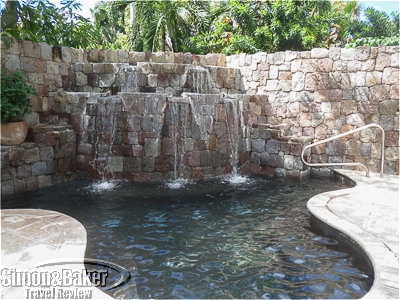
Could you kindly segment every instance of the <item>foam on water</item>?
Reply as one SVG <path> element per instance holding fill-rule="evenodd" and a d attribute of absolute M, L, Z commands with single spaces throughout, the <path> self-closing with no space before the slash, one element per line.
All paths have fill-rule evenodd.
<path fill-rule="evenodd" d="M 88 189 L 90 192 L 95 193 L 100 193 L 104 191 L 110 191 L 114 189 L 118 186 L 118 182 L 114 180 L 110 180 L 112 181 L 102 181 L 94 182 L 87 187 L 85 188 Z"/>
<path fill-rule="evenodd" d="M 166 186 L 171 189 L 179 189 L 190 183 L 191 181 L 187 179 L 179 178 L 178 179 L 166 183 Z"/>
<path fill-rule="evenodd" d="M 222 179 L 224 182 L 228 182 L 231 184 L 248 184 L 252 182 L 251 178 L 248 177 L 243 175 L 235 174 L 231 174 L 227 176 L 226 176 Z"/>

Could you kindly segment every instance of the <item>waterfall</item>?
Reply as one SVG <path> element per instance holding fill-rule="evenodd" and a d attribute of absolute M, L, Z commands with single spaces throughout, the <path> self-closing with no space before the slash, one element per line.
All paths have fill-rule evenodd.
<path fill-rule="evenodd" d="M 181 98 L 170 98 L 169 113 L 170 117 L 171 139 L 173 149 L 174 161 L 173 172 L 174 178 L 173 182 L 168 183 L 168 186 L 175 189 L 180 187 L 187 183 L 188 179 L 185 179 L 185 167 L 184 163 L 185 153 L 185 146 L 186 132 L 188 128 L 188 124 L 189 114 L 190 108 L 188 102 Z"/>
<path fill-rule="evenodd" d="M 95 145 L 94 159 L 91 164 L 99 173 L 102 179 L 102 181 L 106 181 L 108 178 L 113 177 L 112 171 L 110 169 L 109 163 L 108 159 L 111 154 L 111 148 L 114 142 L 116 119 L 116 110 L 115 108 L 116 104 L 120 102 L 120 98 L 113 96 L 106 97 L 100 97 L 98 100 L 98 106 L 96 122 L 96 133 L 97 137 Z"/>
<path fill-rule="evenodd" d="M 183 78 L 183 87 L 189 89 L 191 93 L 202 94 L 210 94 L 212 91 L 212 79 L 210 73 L 208 69 L 201 66 L 189 66 L 185 71 Z"/>
<path fill-rule="evenodd" d="M 243 107 L 243 102 L 235 99 L 226 98 L 224 99 L 226 110 L 226 121 L 228 137 L 229 144 L 230 158 L 230 163 L 232 167 L 232 171 L 229 179 L 231 183 L 240 183 L 248 180 L 247 178 L 238 174 L 239 156 L 239 150 L 238 152 L 239 144 L 239 138 L 240 140 L 239 130 L 243 131 L 244 127 L 243 114 L 242 115 Z"/>
<path fill-rule="evenodd" d="M 117 85 L 121 86 L 120 87 L 120 91 L 123 92 L 138 92 L 139 90 L 138 77 L 138 66 L 124 65 L 119 68 L 119 69 L 116 80 Z"/>

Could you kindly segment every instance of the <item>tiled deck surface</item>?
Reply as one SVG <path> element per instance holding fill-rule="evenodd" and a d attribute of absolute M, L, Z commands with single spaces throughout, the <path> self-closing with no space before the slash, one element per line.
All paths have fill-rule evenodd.
<path fill-rule="evenodd" d="M 308 203 L 308 208 L 313 215 L 325 223 L 349 236 L 363 248 L 371 259 L 375 274 L 375 280 L 372 288 L 365 298 L 374 299 L 382 299 L 386 298 L 399 299 L 399 176 L 387 176 L 380 178 L 378 174 L 371 174 L 370 178 L 365 177 L 365 172 L 338 170 L 339 173 L 351 179 L 357 183 L 357 187 L 320 194 L 310 199 Z M 11 266 L 22 269 L 30 269 L 37 263 L 52 259 L 63 258 L 75 258 L 83 260 L 86 244 L 86 232 L 83 226 L 73 218 L 57 212 L 43 210 L 25 209 L 1 210 L 1 266 Z M 11 298 L 24 299 L 22 288 L 2 288 L 1 298 Z M 111 298 L 95 288 L 93 298 Z"/>
<path fill-rule="evenodd" d="M 311 198 L 308 202 L 308 208 L 315 217 L 332 227 L 344 233 L 361 246 L 370 258 L 374 269 L 375 279 L 372 288 L 363 298 L 368 299 L 399 299 L 399 177 L 386 175 L 381 179 L 378 174 L 372 173 L 369 178 L 365 176 L 365 172 L 342 170 L 336 171 L 352 180 L 358 185 L 352 188 L 324 193 Z"/>

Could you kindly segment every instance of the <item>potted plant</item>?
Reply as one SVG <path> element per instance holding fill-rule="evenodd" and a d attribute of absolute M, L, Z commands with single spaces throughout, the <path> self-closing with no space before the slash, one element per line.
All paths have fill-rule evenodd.
<path fill-rule="evenodd" d="M 28 129 L 27 125 L 23 118 L 26 114 L 30 114 L 33 106 L 30 101 L 30 95 L 37 95 L 36 90 L 25 82 L 25 79 L 22 72 L 17 71 L 8 75 L 2 70 L 1 73 L 1 102 L 0 106 L 1 116 L 1 145 L 11 145 L 20 144 L 24 142 L 26 138 Z"/>

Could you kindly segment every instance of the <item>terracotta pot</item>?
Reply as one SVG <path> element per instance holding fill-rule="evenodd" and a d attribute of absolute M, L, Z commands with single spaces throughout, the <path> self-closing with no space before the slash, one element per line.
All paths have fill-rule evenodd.
<path fill-rule="evenodd" d="M 28 127 L 25 121 L 20 121 L 22 122 L 11 122 L 6 125 L 2 123 L 1 124 L 1 145 L 13 145 L 22 144 L 25 140 L 27 136 L 28 131 Z"/>

